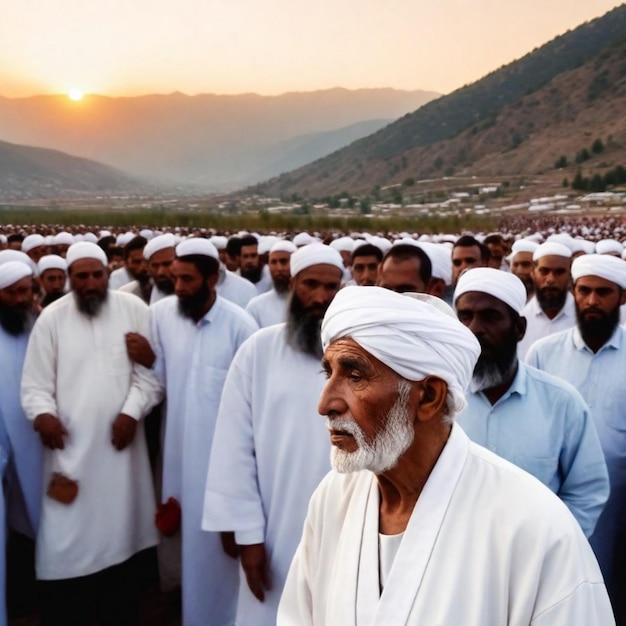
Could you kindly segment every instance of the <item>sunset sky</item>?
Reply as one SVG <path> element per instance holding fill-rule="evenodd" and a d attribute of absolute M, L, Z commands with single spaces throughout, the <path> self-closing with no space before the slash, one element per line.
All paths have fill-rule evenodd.
<path fill-rule="evenodd" d="M 0 0 L 0 95 L 12 97 L 68 92 L 72 89 L 112 96 L 123 96 L 180 91 L 187 94 L 208 93 L 231 94 L 249 92 L 268 94 L 331 88 L 393 87 L 403 89 L 422 89 L 448 93 L 521 56 L 554 37 L 621 4 L 613 0 L 311 0 L 77 0 Z"/>

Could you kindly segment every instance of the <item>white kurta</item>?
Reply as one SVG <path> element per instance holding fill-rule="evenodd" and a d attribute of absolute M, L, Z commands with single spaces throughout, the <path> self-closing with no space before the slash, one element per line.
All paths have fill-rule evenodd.
<path fill-rule="evenodd" d="M 257 295 L 257 291 L 254 285 L 249 281 L 236 274 L 220 267 L 220 277 L 216 286 L 216 290 L 219 295 L 227 300 L 233 302 L 244 309 L 250 300 Z"/>
<path fill-rule="evenodd" d="M 287 308 L 289 292 L 282 293 L 278 293 L 274 288 L 269 291 L 261 294 L 252 298 L 246 307 L 246 311 L 253 317 L 259 326 L 261 328 L 285 322 L 287 313 Z"/>
<path fill-rule="evenodd" d="M 379 493 L 376 476 L 366 471 L 349 474 L 330 473 L 313 495 L 300 544 L 292 564 L 278 614 L 277 626 L 368 626 L 372 625 L 503 626 L 608 626 L 615 623 L 598 564 L 577 522 L 559 499 L 533 477 L 468 440 L 461 428 L 456 425 L 422 492 L 407 527 L 382 595 L 379 588 L 378 561 Z"/>
<path fill-rule="evenodd" d="M 229 371 L 222 398 L 213 445 L 204 506 L 203 527 L 208 530 L 235 530 L 238 544 L 266 543 L 272 589 L 265 594 L 265 603 L 260 603 L 250 592 L 245 577 L 241 576 L 237 621 L 238 626 L 269 626 L 275 624 L 277 606 L 290 562 L 297 545 L 310 496 L 330 466 L 330 443 L 324 419 L 317 413 L 317 404 L 325 379 L 318 359 L 293 349 L 287 344 L 284 324 L 261 329 L 241 347 Z"/>
<path fill-rule="evenodd" d="M 110 274 L 109 281 L 109 289 L 113 290 L 117 290 L 123 286 L 133 281 L 133 278 L 125 266 L 123 266 L 116 269 Z"/>
<path fill-rule="evenodd" d="M 138 297 L 109 290 L 108 299 L 97 318 L 90 318 L 78 311 L 72 292 L 43 310 L 33 329 L 27 351 L 22 378 L 22 404 L 27 417 L 32 421 L 40 414 L 51 413 L 59 418 L 69 433 L 64 439 L 64 450 L 44 450 L 44 492 L 54 471 L 59 472 L 79 482 L 79 492 L 75 501 L 67 506 L 43 495 L 36 559 L 37 576 L 41 579 L 63 579 L 91 574 L 126 560 L 139 551 L 156 544 L 157 536 L 153 520 L 155 507 L 151 475 L 142 423 L 138 426 L 132 445 L 118 452 L 111 443 L 113 422 L 121 412 L 140 420 L 161 398 L 159 386 L 151 372 L 131 361 L 126 352 L 125 332 L 137 332 L 147 336 L 149 319 L 148 308 Z"/>
<path fill-rule="evenodd" d="M 157 356 L 155 371 L 166 390 L 166 413 L 163 449 L 163 474 L 162 501 L 174 496 L 182 505 L 182 571 L 183 617 L 185 626 L 202 626 L 209 623 L 213 626 L 226 626 L 234 623 L 238 583 L 237 561 L 227 556 L 223 551 L 219 534 L 201 531 L 204 492 L 215 423 L 223 386 L 228 369 L 239 346 L 258 329 L 254 320 L 236 305 L 218 296 L 212 308 L 197 324 L 180 314 L 176 297 L 168 298 L 151 307 L 151 333 Z"/>
<path fill-rule="evenodd" d="M 6 542 L 6 515 L 5 496 L 4 491 L 0 488 L 0 626 L 7 626 L 6 597 L 6 556 L 5 552 Z M 9 439 L 4 427 L 4 418 L 0 405 L 0 484 L 2 484 L 6 469 L 9 461 L 10 447 Z"/>

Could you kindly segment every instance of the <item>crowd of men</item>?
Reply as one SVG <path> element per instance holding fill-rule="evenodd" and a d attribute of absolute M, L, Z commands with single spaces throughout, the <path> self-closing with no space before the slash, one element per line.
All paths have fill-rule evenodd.
<path fill-rule="evenodd" d="M 223 234 L 207 231 L 87 231 L 29 227 L 0 232 L 0 469 L 3 485 L 0 575 L 0 624 L 21 608 L 11 605 L 11 589 L 23 582 L 24 561 L 34 560 L 37 610 L 41 625 L 137 625 L 145 554 L 156 552 L 162 589 L 180 588 L 184 626 L 346 625 L 435 623 L 450 626 L 626 624 L 626 608 L 621 591 L 626 583 L 626 398 L 620 382 L 626 365 L 626 248 L 604 230 L 550 229 L 544 232 L 443 235 L 337 233 Z"/>

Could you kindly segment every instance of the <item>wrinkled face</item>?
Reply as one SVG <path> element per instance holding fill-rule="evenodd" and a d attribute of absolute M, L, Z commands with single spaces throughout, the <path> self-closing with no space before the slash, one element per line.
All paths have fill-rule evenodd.
<path fill-rule="evenodd" d="M 292 280 L 292 289 L 301 303 L 303 310 L 307 313 L 318 313 L 322 316 L 339 289 L 341 284 L 342 273 L 339 268 L 328 264 L 317 264 L 306 268 L 299 272 Z"/>
<path fill-rule="evenodd" d="M 139 249 L 130 251 L 125 263 L 128 271 L 134 279 L 142 283 L 146 282 L 149 279 L 148 264 L 143 255 L 143 249 Z"/>
<path fill-rule="evenodd" d="M 175 259 L 175 249 L 172 247 L 160 250 L 152 254 L 148 262 L 149 273 L 158 289 L 165 293 L 170 294 L 174 293 L 174 284 L 172 272 L 172 266 Z"/>
<path fill-rule="evenodd" d="M 378 277 L 378 271 L 379 261 L 375 255 L 369 255 L 367 256 L 356 256 L 351 267 L 352 276 L 358 286 L 372 286 L 376 285 Z"/>
<path fill-rule="evenodd" d="M 390 256 L 381 264 L 378 279 L 378 286 L 400 293 L 409 292 L 425 293 L 426 287 L 420 275 L 420 259 L 413 257 L 401 260 Z"/>
<path fill-rule="evenodd" d="M 59 269 L 47 269 L 39 276 L 41 286 L 46 293 L 47 294 L 63 293 L 66 282 L 66 273 Z"/>
<path fill-rule="evenodd" d="M 570 285 L 571 279 L 570 269 L 571 265 L 571 260 L 565 257 L 554 255 L 546 255 L 537 261 L 532 274 L 538 299 L 544 308 L 557 308 L 563 305 Z"/>
<path fill-rule="evenodd" d="M 241 250 L 240 261 L 241 270 L 245 271 L 251 268 L 259 266 L 258 245 L 248 245 L 246 246 L 242 246 Z"/>
<path fill-rule="evenodd" d="M 344 472 L 368 469 L 378 474 L 396 465 L 399 458 L 412 443 L 414 435 L 414 424 L 412 416 L 415 412 L 413 390 L 415 386 L 402 378 L 392 370 L 367 352 L 351 339 L 345 338 L 334 342 L 326 350 L 323 361 L 323 366 L 327 379 L 318 404 L 319 413 L 326 416 L 332 445 L 331 460 L 336 470 Z"/>
<path fill-rule="evenodd" d="M 477 246 L 455 246 L 452 251 L 452 284 L 455 285 L 461 272 L 466 269 L 476 267 L 482 267 L 483 265 L 480 248 Z"/>
<path fill-rule="evenodd" d="M 290 270 L 290 262 L 291 254 L 287 252 L 278 251 L 269 253 L 268 265 L 273 284 L 277 291 L 282 292 L 286 291 L 289 287 L 291 277 Z"/>

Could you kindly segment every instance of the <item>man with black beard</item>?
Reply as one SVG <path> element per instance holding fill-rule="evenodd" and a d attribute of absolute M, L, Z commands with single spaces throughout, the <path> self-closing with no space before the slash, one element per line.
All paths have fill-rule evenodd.
<path fill-rule="evenodd" d="M 609 493 L 608 475 L 597 433 L 587 407 L 576 389 L 561 379 L 521 363 L 516 355 L 518 342 L 524 334 L 526 321 L 520 314 L 526 300 L 526 292 L 523 284 L 515 275 L 491 268 L 474 268 L 460 276 L 454 295 L 458 319 L 474 333 L 481 346 L 481 354 L 474 369 L 467 406 L 457 419 L 471 439 L 531 473 L 563 500 L 579 523 L 587 537 L 591 535 Z"/>
<path fill-rule="evenodd" d="M 329 469 L 329 443 L 316 408 L 324 377 L 320 367 L 322 353 L 320 329 L 323 316 L 340 287 L 344 267 L 340 253 L 324 244 L 316 243 L 302 247 L 291 255 L 291 294 L 286 323 L 263 328 L 241 347 L 231 365 L 222 395 L 209 466 L 202 528 L 213 531 L 234 531 L 245 576 L 240 582 L 237 621 L 240 626 L 267 626 L 275 624 L 277 607 L 290 562 L 299 540 L 309 498 L 319 481 Z"/>
<path fill-rule="evenodd" d="M 157 524 L 165 537 L 174 536 L 180 531 L 172 521 L 177 510 L 182 512 L 181 535 L 183 623 L 187 626 L 201 626 L 209 622 L 217 624 L 233 624 L 234 620 L 238 583 L 238 563 L 223 552 L 220 534 L 201 531 L 202 508 L 209 458 L 219 403 L 227 371 L 239 346 L 258 329 L 253 319 L 239 307 L 216 293 L 219 263 L 217 249 L 208 239 L 190 238 L 176 246 L 176 258 L 171 267 L 176 297 L 164 299 L 151 306 L 151 334 L 156 356 L 154 370 L 165 392 L 166 400 L 165 427 L 163 445 L 162 505 L 157 516 Z"/>
<path fill-rule="evenodd" d="M 527 326 L 525 335 L 518 345 L 518 357 L 523 360 L 531 345 L 539 339 L 573 327 L 575 322 L 574 300 L 570 291 L 571 283 L 571 275 L 570 271 L 572 252 L 568 247 L 560 243 L 550 241 L 540 245 L 534 252 L 532 257 L 533 261 L 532 277 L 535 287 L 535 294 L 527 303 L 520 314 L 527 319 Z"/>
<path fill-rule="evenodd" d="M 258 239 L 253 235 L 245 235 L 240 240 L 240 275 L 254 284 L 258 294 L 264 293 L 271 288 L 271 279 L 268 272 L 264 271 L 265 267 L 261 265 L 258 250 Z"/>
<path fill-rule="evenodd" d="M 35 600 L 34 542 L 39 524 L 41 493 L 42 455 L 38 437 L 27 420 L 20 402 L 20 382 L 28 342 L 35 319 L 32 285 L 33 279 L 30 265 L 22 262 L 12 261 L 0 265 L 0 422 L 0 432 L 5 433 L 5 437 L 0 437 L 3 456 L 0 466 L 6 489 L 7 518 L 0 516 L 1 529 L 0 534 L 0 571 L 4 571 L 5 522 L 10 532 L 7 539 L 9 617 L 21 617 L 25 611 L 33 610 Z M 0 623 L 4 610 L 4 580 L 0 594 Z"/>
<path fill-rule="evenodd" d="M 619 325 L 619 307 L 626 302 L 626 263 L 621 259 L 608 255 L 591 254 L 577 257 L 572 264 L 577 325 L 571 329 L 540 341 L 530 349 L 527 358 L 529 364 L 561 377 L 577 388 L 589 406 L 596 427 L 607 464 L 611 487 L 610 496 L 590 540 L 599 562 L 613 606 L 618 624 L 626 624 L 626 607 L 623 591 L 626 579 L 626 387 L 623 382 L 626 369 L 626 330 Z"/>

